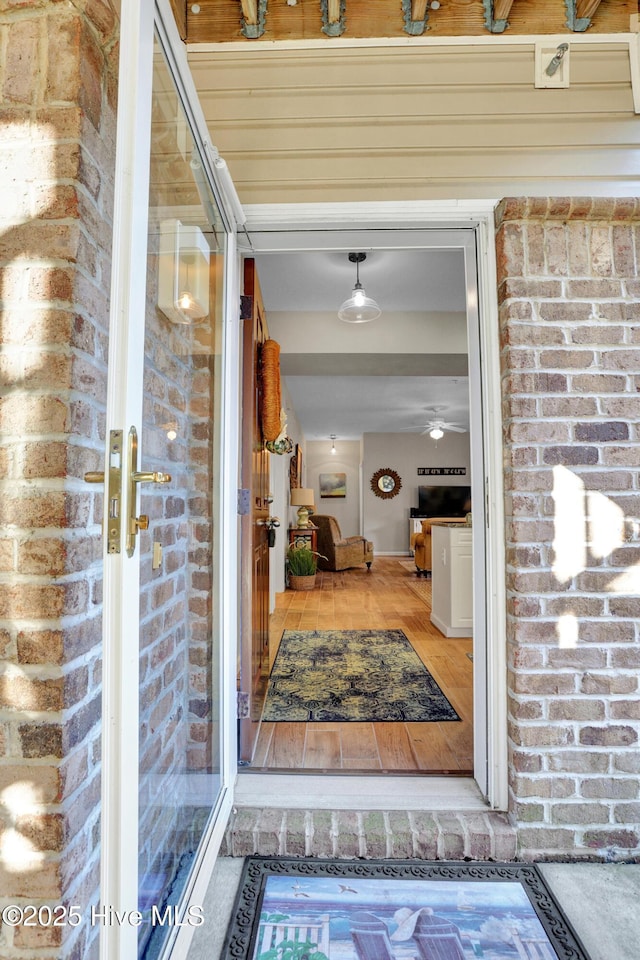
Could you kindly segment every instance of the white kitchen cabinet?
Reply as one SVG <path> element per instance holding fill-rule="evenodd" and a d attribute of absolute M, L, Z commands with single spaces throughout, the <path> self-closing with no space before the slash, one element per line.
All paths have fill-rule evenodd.
<path fill-rule="evenodd" d="M 447 637 L 471 637 L 473 632 L 473 600 L 472 577 L 473 566 L 472 547 L 472 527 L 458 524 L 454 525 L 434 521 L 432 525 L 432 605 L 431 622 Z"/>

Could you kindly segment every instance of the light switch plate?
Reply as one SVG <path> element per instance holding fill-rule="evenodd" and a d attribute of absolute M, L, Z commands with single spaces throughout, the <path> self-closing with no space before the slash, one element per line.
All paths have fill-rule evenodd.
<path fill-rule="evenodd" d="M 551 76 L 545 72 L 558 52 L 558 42 L 537 41 L 535 45 L 535 88 L 568 88 L 570 84 L 570 47 L 564 53 L 556 70 Z"/>

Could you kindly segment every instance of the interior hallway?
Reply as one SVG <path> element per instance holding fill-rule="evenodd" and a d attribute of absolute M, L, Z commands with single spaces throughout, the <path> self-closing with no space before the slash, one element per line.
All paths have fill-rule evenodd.
<path fill-rule="evenodd" d="M 271 667 L 284 629 L 366 629 L 402 629 L 461 719 L 461 722 L 362 723 L 358 722 L 326 723 L 262 723 L 251 773 L 260 770 L 337 771 L 365 773 L 393 772 L 473 775 L 472 687 L 473 679 L 472 639 L 445 638 L 430 622 L 431 582 L 417 577 L 411 558 L 375 557 L 370 573 L 364 567 L 338 572 L 318 572 L 315 590 L 306 592 L 287 591 L 277 595 L 276 609 L 271 617 L 270 662 Z"/>

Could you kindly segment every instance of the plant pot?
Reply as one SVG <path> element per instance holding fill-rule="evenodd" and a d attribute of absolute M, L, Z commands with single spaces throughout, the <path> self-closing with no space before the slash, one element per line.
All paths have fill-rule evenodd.
<path fill-rule="evenodd" d="M 315 574 L 301 576 L 289 574 L 289 587 L 293 590 L 302 591 L 314 589 L 316 576 Z"/>

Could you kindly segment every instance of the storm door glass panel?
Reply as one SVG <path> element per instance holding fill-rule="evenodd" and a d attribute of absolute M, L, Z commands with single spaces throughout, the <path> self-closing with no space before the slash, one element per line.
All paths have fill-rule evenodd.
<path fill-rule="evenodd" d="M 171 474 L 170 482 L 141 484 L 140 697 L 139 747 L 139 908 L 146 919 L 139 932 L 139 955 L 147 960 L 160 956 L 176 916 L 169 908 L 179 903 L 189 883 L 190 872 L 221 786 L 220 676 L 219 518 L 221 367 L 225 231 L 214 200 L 203 175 L 201 160 L 160 50 L 157 46 L 154 71 L 148 238 L 147 277 L 143 395 L 143 421 L 138 470 Z"/>

